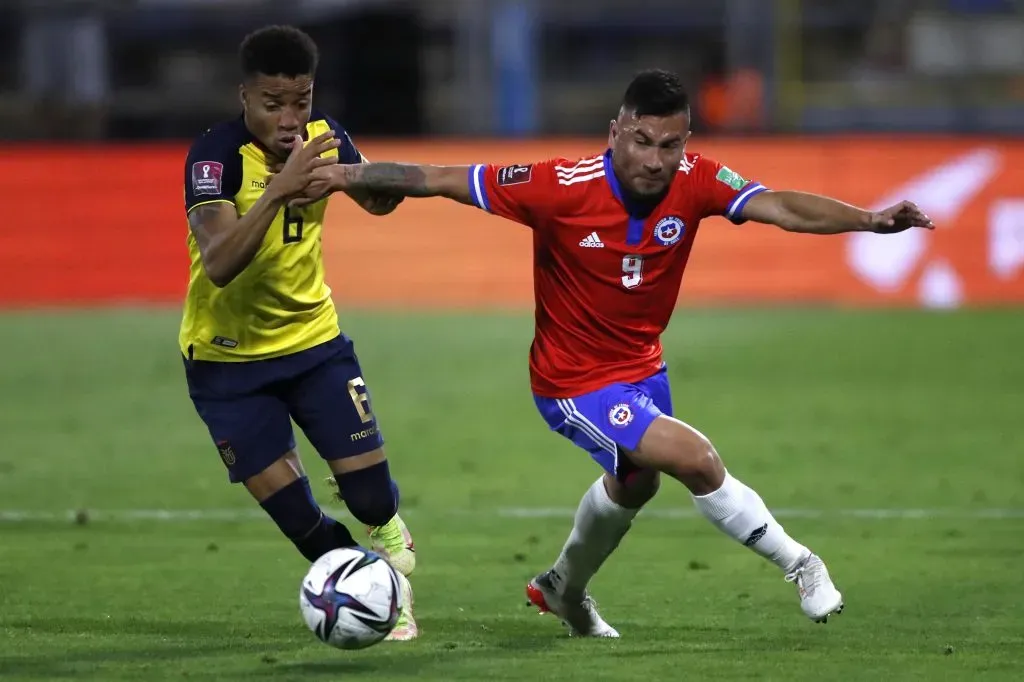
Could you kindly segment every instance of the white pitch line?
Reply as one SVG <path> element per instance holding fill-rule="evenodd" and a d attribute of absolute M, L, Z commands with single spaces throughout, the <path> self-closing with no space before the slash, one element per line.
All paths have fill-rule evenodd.
<path fill-rule="evenodd" d="M 885 520 L 985 520 L 1024 519 L 1024 508 L 985 508 L 967 509 L 911 508 L 905 509 L 891 508 L 843 509 L 829 510 L 815 509 L 779 508 L 772 511 L 777 518 L 805 518 Z M 126 522 L 141 521 L 176 522 L 239 522 L 260 521 L 267 518 L 261 509 L 160 509 L 84 510 L 88 521 Z M 549 518 L 566 519 L 574 517 L 575 509 L 567 507 L 505 507 L 486 509 L 455 509 L 435 512 L 413 509 L 403 511 L 403 515 L 442 518 L 474 516 L 529 519 Z M 81 512 L 76 510 L 55 511 L 17 510 L 0 510 L 0 523 L 39 522 L 73 522 Z M 642 516 L 664 519 L 682 519 L 701 518 L 694 508 L 657 508 L 642 511 Z M 348 516 L 342 509 L 324 509 L 334 516 Z"/>
<path fill-rule="evenodd" d="M 933 508 L 904 509 L 894 508 L 839 509 L 830 510 L 817 509 L 780 508 L 772 510 L 772 514 L 778 518 L 844 518 L 879 519 L 1024 519 L 1024 508 L 941 509 Z M 502 508 L 495 511 L 497 516 L 517 518 L 572 518 L 576 510 L 568 508 Z M 700 512 L 692 508 L 664 508 L 644 510 L 640 514 L 654 518 L 671 519 L 701 518 Z"/>
<path fill-rule="evenodd" d="M 85 509 L 83 510 L 49 511 L 25 510 L 0 510 L 0 522 L 72 521 L 84 513 L 88 521 L 119 521 L 123 522 L 148 520 L 168 522 L 191 521 L 217 521 L 234 522 L 266 519 L 266 515 L 261 509 L 141 509 L 103 510 Z"/>

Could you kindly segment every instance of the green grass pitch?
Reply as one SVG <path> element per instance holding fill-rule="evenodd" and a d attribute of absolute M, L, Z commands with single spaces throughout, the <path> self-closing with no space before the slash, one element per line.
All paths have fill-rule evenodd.
<path fill-rule="evenodd" d="M 362 361 L 419 553 L 415 586 L 421 640 L 341 653 L 318 643 L 301 622 L 296 599 L 305 564 L 238 486 L 233 488 L 185 392 L 173 311 L 6 313 L 0 320 L 0 680 L 640 680 L 1020 680 L 1024 652 L 1024 319 L 1019 311 L 956 312 L 682 311 L 664 339 L 678 415 L 712 437 L 732 473 L 759 491 L 792 533 L 824 556 L 847 600 L 847 612 L 821 627 L 803 618 L 794 591 L 775 569 L 695 517 L 686 491 L 669 482 L 592 585 L 605 617 L 624 634 L 620 641 L 570 640 L 556 621 L 524 608 L 523 584 L 557 555 L 580 495 L 599 472 L 586 455 L 548 431 L 532 404 L 525 367 L 532 322 L 523 315 L 343 314 Z M 322 502 L 330 504 L 322 464 L 308 447 L 300 446 Z M 86 524 L 67 519 L 77 509 L 89 510 Z"/>

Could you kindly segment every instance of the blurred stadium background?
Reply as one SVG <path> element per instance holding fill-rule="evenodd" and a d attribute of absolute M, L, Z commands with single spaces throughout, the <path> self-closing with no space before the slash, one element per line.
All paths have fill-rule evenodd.
<path fill-rule="evenodd" d="M 300 23 L 319 40 L 325 57 L 319 79 L 318 100 L 364 135 L 599 135 L 622 85 L 634 71 L 656 63 L 681 72 L 697 94 L 695 129 L 701 132 L 854 132 L 1020 133 L 1024 128 L 1024 25 L 1018 0 L 562 0 L 296 0 L 287 4 L 268 0 L 6 0 L 3 34 L 3 135 L 9 139 L 77 135 L 111 139 L 190 138 L 198 128 L 236 111 L 234 45 L 251 27 L 270 22 Z M 71 121 L 54 120 L 56 102 L 68 106 Z"/>
<path fill-rule="evenodd" d="M 422 0 L 298 0 L 286 3 L 254 0 L 6 0 L 0 36 L 0 135 L 9 142 L 0 161 L 6 192 L 22 197 L 50 184 L 55 156 L 80 171 L 59 189 L 62 200 L 42 219 L 28 203 L 14 207 L 13 224 L 51 222 L 46 229 L 4 240 L 0 263 L 9 273 L 30 267 L 41 283 L 28 288 L 15 276 L 0 284 L 0 301 L 10 303 L 177 299 L 184 286 L 177 178 L 183 146 L 213 122 L 237 114 L 235 46 L 246 32 L 267 22 L 293 22 L 311 31 L 323 50 L 315 103 L 343 122 L 370 157 L 447 162 L 509 161 L 587 153 L 599 147 L 624 85 L 636 70 L 655 65 L 681 72 L 695 94 L 693 147 L 771 186 L 826 192 L 868 206 L 906 195 L 924 205 L 942 227 L 935 235 L 802 241 L 763 231 L 704 230 L 683 301 L 910 303 L 933 306 L 1024 301 L 1024 175 L 1024 13 L 1016 0 Z M 529 268 L 502 266 L 510 258 L 527 256 L 528 236 L 507 226 L 488 239 L 468 240 L 487 219 L 457 207 L 424 201 L 375 226 L 344 205 L 333 208 L 352 228 L 328 244 L 334 276 L 343 265 L 390 303 L 529 304 Z M 150 227 L 131 243 L 123 239 L 144 210 Z M 130 272 L 113 280 L 104 266 L 116 264 Z M 110 215 L 108 199 L 114 195 L 125 209 Z M 376 303 L 360 292 L 348 302 Z"/>
<path fill-rule="evenodd" d="M 1024 529 L 1024 359 L 1024 1 L 1011 0 L 5 0 L 0 3 L 0 387 L 0 540 L 0 677 L 6 679 L 248 679 L 261 670 L 277 679 L 488 679 L 674 679 L 689 667 L 706 679 L 1018 679 L 1024 628 L 1019 611 Z M 558 629 L 513 610 L 524 581 L 556 554 L 594 466 L 542 426 L 527 392 L 525 354 L 531 331 L 530 239 L 526 230 L 442 200 L 407 201 L 393 216 L 372 219 L 341 200 L 332 203 L 325 238 L 329 282 L 362 358 L 422 560 L 415 578 L 425 638 L 409 649 L 378 647 L 356 660 L 329 656 L 301 629 L 292 597 L 303 564 L 258 514 L 242 490 L 231 488 L 187 396 L 174 339 L 187 274 L 181 172 L 188 142 L 215 121 L 237 115 L 236 45 L 247 32 L 266 23 L 294 23 L 311 32 L 322 50 L 315 105 L 343 121 L 368 158 L 444 163 L 523 161 L 599 151 L 623 89 L 634 71 L 655 65 L 682 73 L 694 96 L 693 148 L 769 186 L 827 193 L 867 207 L 915 199 L 939 224 L 935 233 L 817 238 L 709 219 L 698 239 L 666 347 L 679 413 L 711 436 L 738 475 L 760 491 L 796 534 L 827 557 L 839 584 L 857 603 L 835 629 L 807 631 L 787 586 L 696 518 L 682 489 L 665 485 L 652 511 L 596 582 L 608 620 L 638 635 L 609 650 L 552 640 Z M 302 440 L 311 477 L 323 470 Z"/>

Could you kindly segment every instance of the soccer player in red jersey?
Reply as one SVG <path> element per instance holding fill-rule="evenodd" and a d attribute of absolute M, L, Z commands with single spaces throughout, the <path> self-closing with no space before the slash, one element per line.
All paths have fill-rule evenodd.
<path fill-rule="evenodd" d="M 772 191 L 703 155 L 686 153 L 690 122 L 688 97 L 675 74 L 649 70 L 638 75 L 628 87 L 616 120 L 611 122 L 608 151 L 580 160 L 557 159 L 522 165 L 435 166 L 376 163 L 324 167 L 303 202 L 333 191 L 370 190 L 414 197 L 444 196 L 533 228 L 536 331 L 530 354 L 531 383 L 537 407 L 551 428 L 587 451 L 606 471 L 582 497 L 569 538 L 552 568 L 532 580 L 526 590 L 531 603 L 560 617 L 577 636 L 618 637 L 618 633 L 599 616 L 586 586 L 626 533 L 640 508 L 656 494 L 662 472 L 685 484 L 699 511 L 722 532 L 776 565 L 798 587 L 803 613 L 818 623 L 843 609 L 843 600 L 820 557 L 788 535 L 756 492 L 730 475 L 708 437 L 674 417 L 660 337 L 674 309 L 686 263 L 702 219 L 721 215 L 738 224 L 749 220 L 775 225 L 792 232 L 831 234 L 859 231 L 892 233 L 916 227 L 932 229 L 931 220 L 907 201 L 880 212 L 870 212 L 827 197 L 792 191 Z"/>

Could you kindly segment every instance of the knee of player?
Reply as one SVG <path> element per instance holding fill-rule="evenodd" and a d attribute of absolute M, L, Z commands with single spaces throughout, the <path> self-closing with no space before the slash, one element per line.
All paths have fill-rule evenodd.
<path fill-rule="evenodd" d="M 689 466 L 696 473 L 706 473 L 717 471 L 721 466 L 721 462 L 715 447 L 708 438 L 697 432 L 680 448 L 685 453 L 684 458 Z"/>
<path fill-rule="evenodd" d="M 671 462 L 674 473 L 692 476 L 701 476 L 714 473 L 722 466 L 715 447 L 707 437 L 697 431 L 689 429 L 679 429 L 669 443 L 667 459 Z"/>
<path fill-rule="evenodd" d="M 694 437 L 694 441 L 692 447 L 695 456 L 704 462 L 711 463 L 718 463 L 719 457 L 714 445 L 707 437 L 702 434 L 696 433 Z"/>
<path fill-rule="evenodd" d="M 398 511 L 399 493 L 397 485 L 391 478 L 386 461 L 367 468 L 335 476 L 339 488 L 339 492 L 351 514 L 361 523 L 368 526 L 381 526 L 391 520 Z"/>
<path fill-rule="evenodd" d="M 661 479 L 660 472 L 654 471 L 649 480 L 645 481 L 644 484 L 639 493 L 646 497 L 645 503 L 655 497 L 659 490 L 661 485 Z"/>
<path fill-rule="evenodd" d="M 621 506 L 633 509 L 638 509 L 642 507 L 655 497 L 660 487 L 660 474 L 657 470 L 649 469 L 638 469 L 626 475 L 621 482 L 612 477 L 606 475 L 605 480 L 606 487 L 612 500 Z"/>

